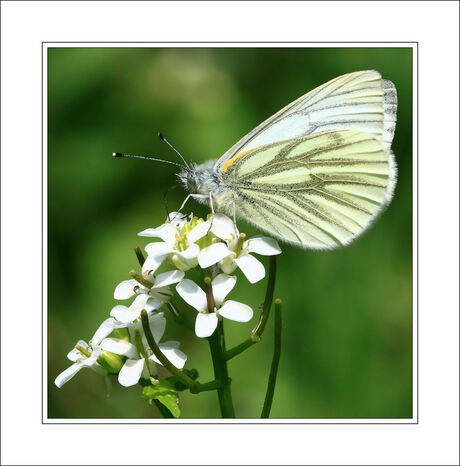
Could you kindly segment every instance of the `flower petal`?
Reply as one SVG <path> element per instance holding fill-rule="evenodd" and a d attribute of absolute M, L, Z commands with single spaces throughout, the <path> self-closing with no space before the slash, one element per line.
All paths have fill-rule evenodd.
<path fill-rule="evenodd" d="M 138 294 L 129 307 L 130 311 L 136 314 L 140 314 L 141 310 L 145 308 L 147 301 L 151 298 L 146 294 L 140 294 L 139 296 Z"/>
<path fill-rule="evenodd" d="M 160 274 L 155 277 L 154 286 L 150 289 L 160 288 L 158 287 L 163 287 L 180 282 L 185 275 L 183 271 L 177 270 L 174 270 L 166 272 Z"/>
<path fill-rule="evenodd" d="M 152 299 L 148 299 L 143 308 L 144 309 L 149 313 L 160 308 L 164 303 L 164 301 L 156 299 L 150 298 Z"/>
<path fill-rule="evenodd" d="M 155 243 L 150 243 L 144 248 L 148 255 L 142 267 L 142 271 L 144 274 L 148 271 L 155 271 L 161 265 L 168 255 L 173 249 L 171 245 L 167 243 L 161 242 L 157 242 Z"/>
<path fill-rule="evenodd" d="M 203 338 L 208 337 L 212 335 L 216 328 L 218 323 L 218 319 L 217 314 L 213 312 L 214 313 L 198 313 L 195 323 L 195 332 L 198 337 Z"/>
<path fill-rule="evenodd" d="M 159 345 L 160 350 L 173 365 L 180 369 L 183 368 L 188 357 L 174 345 L 169 344 L 177 342 L 166 342 Z M 151 355 L 150 359 L 161 365 L 161 362 L 157 359 L 155 355 Z"/>
<path fill-rule="evenodd" d="M 154 237 L 160 238 L 167 243 L 172 244 L 176 241 L 177 227 L 172 223 L 166 223 L 156 228 L 151 228 L 138 233 L 139 236 L 143 236 Z"/>
<path fill-rule="evenodd" d="M 130 358 L 137 358 L 138 354 L 136 346 L 127 341 L 115 338 L 105 338 L 100 344 L 100 348 L 107 351 Z"/>
<path fill-rule="evenodd" d="M 159 346 L 171 348 L 174 348 L 179 349 L 181 343 L 177 341 L 170 341 L 162 343 Z"/>
<path fill-rule="evenodd" d="M 170 212 L 168 216 L 168 220 L 170 223 L 177 224 L 177 225 L 183 223 L 187 220 L 187 216 L 180 212 Z"/>
<path fill-rule="evenodd" d="M 134 288 L 142 286 L 134 279 L 129 280 L 125 280 L 118 284 L 114 291 L 114 298 L 118 300 L 122 300 L 127 299 L 131 297 L 136 294 Z"/>
<path fill-rule="evenodd" d="M 143 358 L 136 360 L 130 359 L 126 360 L 126 361 L 119 373 L 118 380 L 120 384 L 126 387 L 131 386 L 137 384 L 141 376 L 144 366 L 145 362 Z"/>
<path fill-rule="evenodd" d="M 218 307 L 224 301 L 226 297 L 234 287 L 236 283 L 237 278 L 235 276 L 231 276 L 226 274 L 218 274 L 212 281 L 212 289 L 215 302 Z"/>
<path fill-rule="evenodd" d="M 174 252 L 183 258 L 183 259 L 188 260 L 192 259 L 196 257 L 197 257 L 200 252 L 200 250 L 199 246 L 195 244 L 191 244 L 185 251 L 176 251 Z"/>
<path fill-rule="evenodd" d="M 98 358 L 100 356 L 101 350 L 98 346 L 97 348 L 93 349 L 92 353 L 91 353 L 90 357 L 86 358 L 81 361 L 84 366 L 89 367 L 95 365 Z"/>
<path fill-rule="evenodd" d="M 188 234 L 187 238 L 190 243 L 194 243 L 206 235 L 210 229 L 211 223 L 210 225 L 210 221 L 206 221 L 196 225 Z"/>
<path fill-rule="evenodd" d="M 198 261 L 201 268 L 206 268 L 211 266 L 215 264 L 233 253 L 229 251 L 225 243 L 221 242 L 210 245 L 199 252 Z"/>
<path fill-rule="evenodd" d="M 115 305 L 110 312 L 110 315 L 118 321 L 124 323 L 129 323 L 133 321 L 133 320 L 137 318 L 131 310 L 125 306 L 121 305 Z"/>
<path fill-rule="evenodd" d="M 215 214 L 212 220 L 212 225 L 211 232 L 219 238 L 228 242 L 232 241 L 240 235 L 232 219 L 223 214 L 217 213 L 219 214 Z"/>
<path fill-rule="evenodd" d="M 245 304 L 230 300 L 225 302 L 223 306 L 218 311 L 220 315 L 228 319 L 239 322 L 246 322 L 252 319 L 253 315 L 253 311 L 250 307 Z"/>
<path fill-rule="evenodd" d="M 158 342 L 162 337 L 164 333 L 166 325 L 166 318 L 165 318 L 163 313 L 158 313 L 160 314 L 155 314 L 150 317 L 149 318 L 149 323 L 151 331 L 155 341 Z"/>
<path fill-rule="evenodd" d="M 245 242 L 243 248 L 247 248 L 249 252 L 253 252 L 257 254 L 268 256 L 280 254 L 282 252 L 276 240 L 268 237 L 257 236 L 252 238 Z"/>
<path fill-rule="evenodd" d="M 73 377 L 77 373 L 84 367 L 82 363 L 80 361 L 73 364 L 56 377 L 55 381 L 56 387 L 60 388 Z"/>
<path fill-rule="evenodd" d="M 195 283 L 191 280 L 187 279 L 183 279 L 176 287 L 178 293 L 187 303 L 198 311 L 202 311 L 207 309 L 207 301 L 205 292 Z"/>
<path fill-rule="evenodd" d="M 109 318 L 104 320 L 94 334 L 90 341 L 92 345 L 97 345 L 114 330 L 115 326 L 114 324 L 115 322 L 113 318 Z"/>
<path fill-rule="evenodd" d="M 151 237 L 156 237 L 156 228 L 148 228 L 138 233 L 138 236 Z"/>
<path fill-rule="evenodd" d="M 262 263 L 250 254 L 246 254 L 234 259 L 238 266 L 242 271 L 247 278 L 251 283 L 255 283 L 261 280 L 265 277 L 265 269 Z"/>

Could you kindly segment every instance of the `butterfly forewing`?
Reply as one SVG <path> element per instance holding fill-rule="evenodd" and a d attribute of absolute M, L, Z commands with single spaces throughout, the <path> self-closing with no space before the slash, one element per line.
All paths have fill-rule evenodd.
<path fill-rule="evenodd" d="M 383 80 L 378 72 L 373 70 L 351 73 L 338 77 L 320 86 L 296 100 L 262 123 L 237 143 L 216 162 L 216 169 L 221 169 L 225 163 L 244 152 L 272 142 L 300 137 L 321 132 L 348 129 L 370 133 L 380 141 L 384 150 L 389 152 L 395 128 L 397 100 L 394 85 L 389 81 Z"/>
<path fill-rule="evenodd" d="M 391 197 L 396 175 L 391 153 L 386 150 L 381 140 L 368 133 L 351 130 L 344 130 L 314 134 L 268 144 L 248 150 L 224 164 L 220 172 L 221 179 L 233 191 L 238 214 L 275 236 L 307 248 L 330 248 L 348 243 L 363 231 Z"/>

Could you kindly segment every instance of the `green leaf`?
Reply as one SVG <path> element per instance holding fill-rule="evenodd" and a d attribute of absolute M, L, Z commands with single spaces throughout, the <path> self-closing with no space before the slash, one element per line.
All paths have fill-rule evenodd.
<path fill-rule="evenodd" d="M 166 380 L 161 380 L 158 384 L 152 385 L 144 386 L 142 392 L 142 398 L 147 399 L 150 404 L 156 400 L 166 407 L 172 415 L 173 417 L 178 418 L 180 415 L 179 402 L 179 398 L 178 393 L 173 384 Z"/>

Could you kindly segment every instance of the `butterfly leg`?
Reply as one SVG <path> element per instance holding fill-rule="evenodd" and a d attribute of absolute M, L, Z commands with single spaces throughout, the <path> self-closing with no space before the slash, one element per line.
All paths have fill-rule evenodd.
<path fill-rule="evenodd" d="M 178 213 L 180 213 L 186 204 L 189 199 L 192 198 L 199 200 L 203 200 L 208 198 L 207 197 L 206 195 L 198 194 L 188 194 L 173 218 L 170 220 L 172 221 L 174 220 Z"/>
<path fill-rule="evenodd" d="M 174 217 L 174 218 L 171 219 L 173 222 L 176 217 L 181 211 L 184 207 L 187 202 L 192 195 L 190 194 L 188 194 L 185 199 L 182 203 L 180 207 L 177 211 Z"/>
<path fill-rule="evenodd" d="M 233 222 L 236 230 L 236 205 L 234 201 L 232 201 L 232 206 L 233 210 L 232 212 Z"/>
<path fill-rule="evenodd" d="M 209 192 L 209 201 L 211 212 L 211 220 L 209 228 L 207 234 L 211 231 L 213 224 L 215 212 L 214 207 L 213 201 L 212 192 Z"/>

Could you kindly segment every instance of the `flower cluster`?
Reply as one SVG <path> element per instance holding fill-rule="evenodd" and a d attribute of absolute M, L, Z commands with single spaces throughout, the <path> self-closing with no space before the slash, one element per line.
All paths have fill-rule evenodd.
<path fill-rule="evenodd" d="M 137 250 L 142 273 L 130 272 L 132 278 L 119 283 L 114 290 L 114 299 L 119 300 L 132 300 L 128 305 L 118 304 L 111 309 L 109 317 L 104 320 L 88 343 L 81 339 L 67 355 L 73 364 L 56 378 L 55 383 L 59 388 L 85 367 L 103 375 L 118 374 L 118 382 L 124 386 L 132 386 L 144 378 L 158 384 L 155 363 L 162 364 L 154 348 L 150 348 L 141 317 L 144 310 L 148 317 L 148 325 L 156 347 L 169 362 L 179 370 L 183 369 L 187 356 L 179 349 L 180 343 L 176 341 L 160 342 L 166 328 L 166 318 L 160 309 L 165 305 L 177 315 L 183 301 L 197 311 L 194 328 L 197 336 L 201 338 L 211 337 L 218 325 L 219 319 L 224 318 L 239 322 L 248 322 L 253 316 L 253 310 L 247 304 L 225 299 L 235 286 L 238 277 L 231 275 L 238 267 L 252 284 L 264 279 L 265 267 L 252 253 L 269 256 L 281 253 L 278 243 L 270 238 L 259 236 L 247 239 L 245 233 L 240 233 L 232 220 L 225 215 L 215 214 L 207 220 L 174 212 L 169 215 L 165 223 L 156 228 L 150 228 L 140 232 L 139 236 L 160 239 L 145 245 L 146 258 Z M 197 269 L 204 280 L 202 286 L 195 282 L 192 269 Z M 170 269 L 157 274 L 160 267 Z"/>

